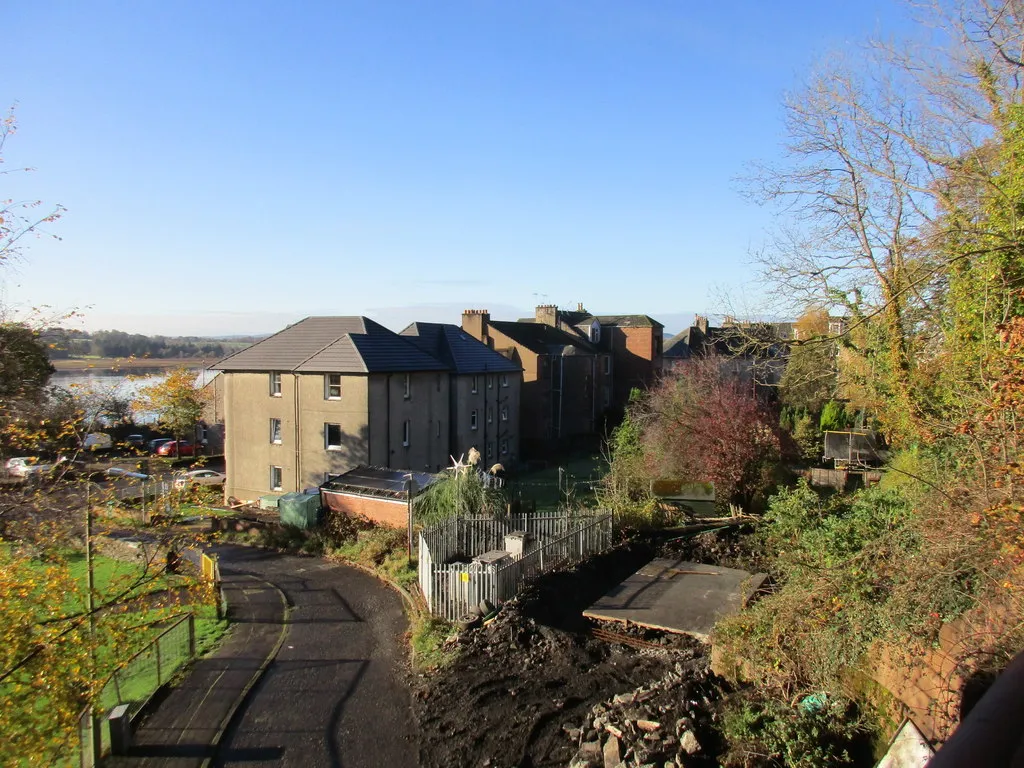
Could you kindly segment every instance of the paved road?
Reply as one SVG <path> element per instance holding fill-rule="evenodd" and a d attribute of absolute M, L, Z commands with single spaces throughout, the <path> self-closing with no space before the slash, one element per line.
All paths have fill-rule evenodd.
<path fill-rule="evenodd" d="M 247 572 L 277 585 L 285 593 L 292 607 L 283 646 L 224 737 L 219 755 L 220 764 L 238 765 L 367 768 L 416 766 L 418 753 L 409 692 L 402 670 L 405 654 L 402 636 L 408 626 L 399 596 L 363 572 L 317 559 L 275 555 L 252 549 L 234 548 L 221 554 L 222 569 Z"/>
<path fill-rule="evenodd" d="M 281 555 L 240 547 L 218 548 L 223 576 L 243 588 L 242 579 L 250 579 L 250 589 L 263 605 L 267 595 L 258 588 L 260 581 L 281 589 L 290 607 L 286 620 L 256 617 L 251 624 L 260 639 L 249 654 L 235 655 L 236 683 L 265 659 L 266 637 L 276 632 L 281 648 L 232 717 L 216 751 L 198 747 L 209 742 L 225 697 L 194 692 L 192 710 L 178 713 L 168 732 L 185 725 L 193 738 L 181 739 L 191 754 L 151 752 L 146 765 L 183 766 L 211 758 L 212 765 L 371 768 L 416 766 L 418 750 L 409 691 L 403 672 L 405 653 L 402 635 L 408 627 L 399 596 L 373 578 L 357 570 L 316 559 Z M 156 710 L 145 727 L 159 717 L 170 698 Z M 200 701 L 211 698 L 204 715 Z M 242 623 L 232 633 L 247 632 Z"/>

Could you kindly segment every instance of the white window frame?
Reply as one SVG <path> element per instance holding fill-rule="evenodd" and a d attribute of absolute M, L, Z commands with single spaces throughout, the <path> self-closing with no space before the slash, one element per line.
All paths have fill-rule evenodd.
<path fill-rule="evenodd" d="M 404 376 L 404 399 L 411 399 L 411 374 L 407 373 Z"/>
<path fill-rule="evenodd" d="M 477 409 L 473 409 L 470 414 L 470 429 L 475 431 L 478 427 L 478 413 Z"/>
<path fill-rule="evenodd" d="M 340 400 L 342 396 L 342 378 L 341 374 L 333 373 L 329 373 L 324 375 L 324 396 L 325 400 Z M 332 391 L 336 386 L 337 394 L 332 394 Z M 336 384 L 331 381 L 334 379 L 338 380 Z"/>
<path fill-rule="evenodd" d="M 343 434 L 342 428 L 340 424 L 332 423 L 324 423 L 324 442 L 325 450 L 330 451 L 337 451 L 342 449 L 342 445 L 341 442 Z M 337 427 L 338 433 L 338 442 L 334 444 L 331 443 L 329 436 L 331 427 Z"/>
<path fill-rule="evenodd" d="M 279 418 L 270 418 L 269 430 L 270 428 L 269 440 L 270 444 L 274 444 L 279 445 L 283 443 L 282 436 L 282 420 Z"/>
<path fill-rule="evenodd" d="M 508 422 L 508 409 L 507 405 L 502 405 L 501 408 L 500 417 L 502 422 Z"/>
<path fill-rule="evenodd" d="M 493 389 L 494 377 L 493 375 L 488 375 L 487 378 L 487 389 Z"/>
<path fill-rule="evenodd" d="M 489 424 L 493 423 L 493 414 L 492 407 L 488 406 L 486 410 L 486 422 Z"/>
<path fill-rule="evenodd" d="M 411 423 L 408 419 L 403 422 L 403 447 L 409 447 L 411 442 Z"/>
<path fill-rule="evenodd" d="M 507 387 L 509 386 L 508 381 L 508 375 L 506 374 L 502 374 L 501 379 L 501 386 L 503 387 Z"/>
<path fill-rule="evenodd" d="M 507 439 L 502 439 L 501 444 L 501 455 L 508 455 L 508 443 Z"/>
<path fill-rule="evenodd" d="M 270 486 L 270 490 L 275 491 L 283 490 L 283 467 L 274 465 L 270 465 L 270 478 L 269 482 Z"/>
<path fill-rule="evenodd" d="M 282 397 L 282 372 L 274 371 L 269 373 L 269 394 L 273 397 Z"/>
<path fill-rule="evenodd" d="M 478 383 L 479 385 L 478 379 L 478 375 L 473 374 L 471 381 L 471 394 L 477 394 L 479 390 Z"/>

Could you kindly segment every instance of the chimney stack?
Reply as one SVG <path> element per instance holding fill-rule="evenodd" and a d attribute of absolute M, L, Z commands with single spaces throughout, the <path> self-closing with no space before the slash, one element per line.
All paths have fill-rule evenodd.
<path fill-rule="evenodd" d="M 489 315 L 489 310 L 483 309 L 470 309 L 464 311 L 462 317 L 462 329 L 475 338 L 486 344 L 488 343 L 489 337 L 488 329 L 490 316 Z"/>
<path fill-rule="evenodd" d="M 699 315 L 698 314 L 695 318 L 694 324 L 702 333 L 706 335 L 708 331 L 709 322 L 707 317 Z"/>
<path fill-rule="evenodd" d="M 550 304 L 548 305 L 537 305 L 535 312 L 535 319 L 537 323 L 543 324 L 554 327 L 558 327 L 558 305 Z"/>

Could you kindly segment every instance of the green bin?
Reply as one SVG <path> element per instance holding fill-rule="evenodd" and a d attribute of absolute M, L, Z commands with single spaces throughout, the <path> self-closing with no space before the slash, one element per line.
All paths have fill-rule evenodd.
<path fill-rule="evenodd" d="M 304 529 L 310 529 L 316 527 L 320 521 L 321 511 L 320 498 L 319 494 L 288 493 L 278 499 L 278 509 L 281 523 Z"/>

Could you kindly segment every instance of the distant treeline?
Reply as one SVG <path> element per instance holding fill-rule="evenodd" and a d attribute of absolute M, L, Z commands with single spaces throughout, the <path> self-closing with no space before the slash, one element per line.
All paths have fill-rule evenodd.
<path fill-rule="evenodd" d="M 213 358 L 226 356 L 264 338 L 260 336 L 241 336 L 226 338 L 149 336 L 141 334 L 132 334 L 115 330 L 90 333 L 59 328 L 44 331 L 42 338 L 48 346 L 50 359 L 98 357 L 122 358 L 131 357 L 145 357 L 159 359 L 188 358 Z"/>

